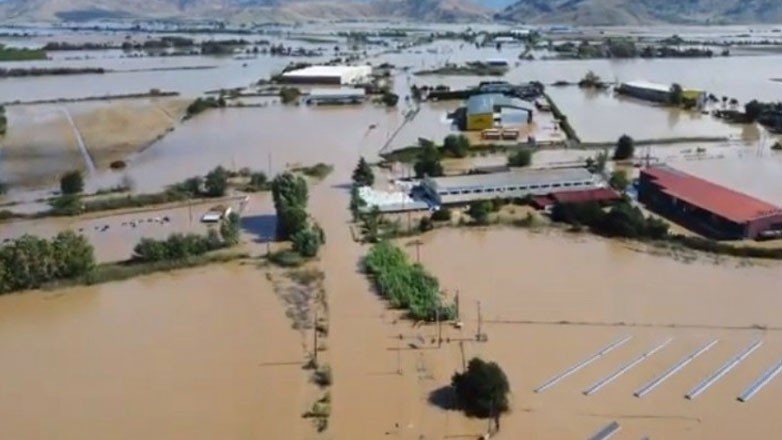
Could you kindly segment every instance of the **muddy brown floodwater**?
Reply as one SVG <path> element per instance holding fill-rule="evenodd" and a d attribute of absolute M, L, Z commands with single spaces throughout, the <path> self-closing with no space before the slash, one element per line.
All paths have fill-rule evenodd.
<path fill-rule="evenodd" d="M 292 329 L 283 309 L 261 269 L 232 265 L 185 271 L 96 287 L 63 290 L 55 293 L 32 293 L 0 297 L 0 350 L 3 354 L 0 373 L 5 378 L 0 400 L 0 439 L 164 438 L 169 439 L 227 439 L 304 438 L 309 423 L 299 417 L 306 407 L 306 373 L 301 367 L 304 360 L 301 335 Z"/>

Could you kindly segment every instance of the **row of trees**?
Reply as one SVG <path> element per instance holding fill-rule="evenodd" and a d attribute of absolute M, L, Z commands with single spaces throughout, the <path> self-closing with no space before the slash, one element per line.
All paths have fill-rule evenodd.
<path fill-rule="evenodd" d="M 668 224 L 661 220 L 644 215 L 641 210 L 626 200 L 613 206 L 607 211 L 603 210 L 601 206 L 595 202 L 564 204 L 555 205 L 551 216 L 554 221 L 567 223 L 579 227 L 585 226 L 595 233 L 605 236 L 638 239 L 645 239 L 660 240 L 668 238 Z"/>
<path fill-rule="evenodd" d="M 74 278 L 87 274 L 95 266 L 95 261 L 93 248 L 86 238 L 71 231 L 64 231 L 49 240 L 30 235 L 25 235 L 0 247 L 0 294 L 21 290 L 37 288 L 48 282 L 60 279 Z"/>
<path fill-rule="evenodd" d="M 208 252 L 239 244 L 240 222 L 239 214 L 233 213 L 221 223 L 219 230 L 209 229 L 207 235 L 174 233 L 164 240 L 157 240 L 144 237 L 134 248 L 134 261 L 147 263 L 154 262 L 180 260 L 190 257 L 202 255 Z"/>
<path fill-rule="evenodd" d="M 435 277 L 431 275 L 419 264 L 411 264 L 403 251 L 386 240 L 373 245 L 368 254 L 365 261 L 366 272 L 371 275 L 379 294 L 388 300 L 393 307 L 408 310 L 410 318 L 418 320 L 434 320 L 438 317 L 443 320 L 455 319 L 455 307 L 451 305 L 444 305 L 441 298 L 439 282 Z"/>
<path fill-rule="evenodd" d="M 275 208 L 277 215 L 277 239 L 292 240 L 293 250 L 303 256 L 308 258 L 316 256 L 320 247 L 325 241 L 324 231 L 316 224 L 311 222 L 306 210 L 308 199 L 307 182 L 301 177 L 289 172 L 285 172 L 277 176 L 272 182 L 272 191 Z"/>

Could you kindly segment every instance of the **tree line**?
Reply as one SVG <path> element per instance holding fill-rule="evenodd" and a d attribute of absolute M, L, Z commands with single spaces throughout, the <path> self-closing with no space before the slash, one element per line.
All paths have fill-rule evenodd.
<path fill-rule="evenodd" d="M 286 172 L 276 176 L 271 185 L 274 204 L 277 215 L 276 235 L 278 239 L 291 240 L 293 251 L 304 257 L 309 258 L 316 256 L 320 247 L 325 241 L 325 235 L 322 229 L 316 223 L 312 222 L 306 210 L 308 199 L 307 182 L 301 177 L 290 172 Z"/>
<path fill-rule="evenodd" d="M 402 250 L 387 241 L 383 241 L 373 245 L 365 260 L 366 271 L 371 277 L 379 294 L 388 300 L 392 307 L 407 310 L 411 319 L 434 321 L 438 316 L 442 320 L 455 319 L 455 306 L 443 304 L 438 279 L 429 273 L 419 264 L 411 264 Z"/>
<path fill-rule="evenodd" d="M 93 273 L 97 268 L 94 252 L 94 248 L 84 236 L 69 230 L 61 232 L 50 240 L 27 234 L 0 246 L 0 294 L 38 288 L 50 282 L 85 277 Z M 133 257 L 126 263 L 131 264 L 153 263 L 165 261 L 172 262 L 182 260 L 238 244 L 240 230 L 239 215 L 233 214 L 221 224 L 219 231 L 211 229 L 204 235 L 175 233 L 163 240 L 144 238 L 135 246 Z"/>

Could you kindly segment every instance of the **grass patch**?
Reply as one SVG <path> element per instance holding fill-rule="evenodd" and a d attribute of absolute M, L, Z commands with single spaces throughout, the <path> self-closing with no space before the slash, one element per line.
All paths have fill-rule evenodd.
<path fill-rule="evenodd" d="M 271 253 L 266 257 L 268 261 L 278 266 L 288 268 L 294 268 L 303 265 L 307 260 L 297 252 L 287 249 Z"/>
<path fill-rule="evenodd" d="M 328 164 L 322 163 L 318 163 L 311 166 L 305 166 L 295 167 L 291 169 L 291 171 L 303 174 L 309 177 L 318 179 L 322 179 L 328 176 L 333 170 L 333 166 Z"/>
<path fill-rule="evenodd" d="M 10 48 L 4 45 L 0 44 L 0 61 L 17 61 L 40 60 L 46 59 L 46 52 L 39 49 L 15 48 Z"/>

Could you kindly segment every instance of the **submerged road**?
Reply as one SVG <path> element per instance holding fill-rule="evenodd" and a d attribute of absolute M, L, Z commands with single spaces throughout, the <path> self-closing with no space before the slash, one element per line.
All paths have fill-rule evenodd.
<path fill-rule="evenodd" d="M 79 130 L 71 116 L 67 108 L 63 108 L 63 112 L 68 120 L 73 130 L 79 147 L 86 165 L 88 173 L 91 176 L 95 175 L 96 169 L 94 162 L 87 149 L 81 134 Z"/>

